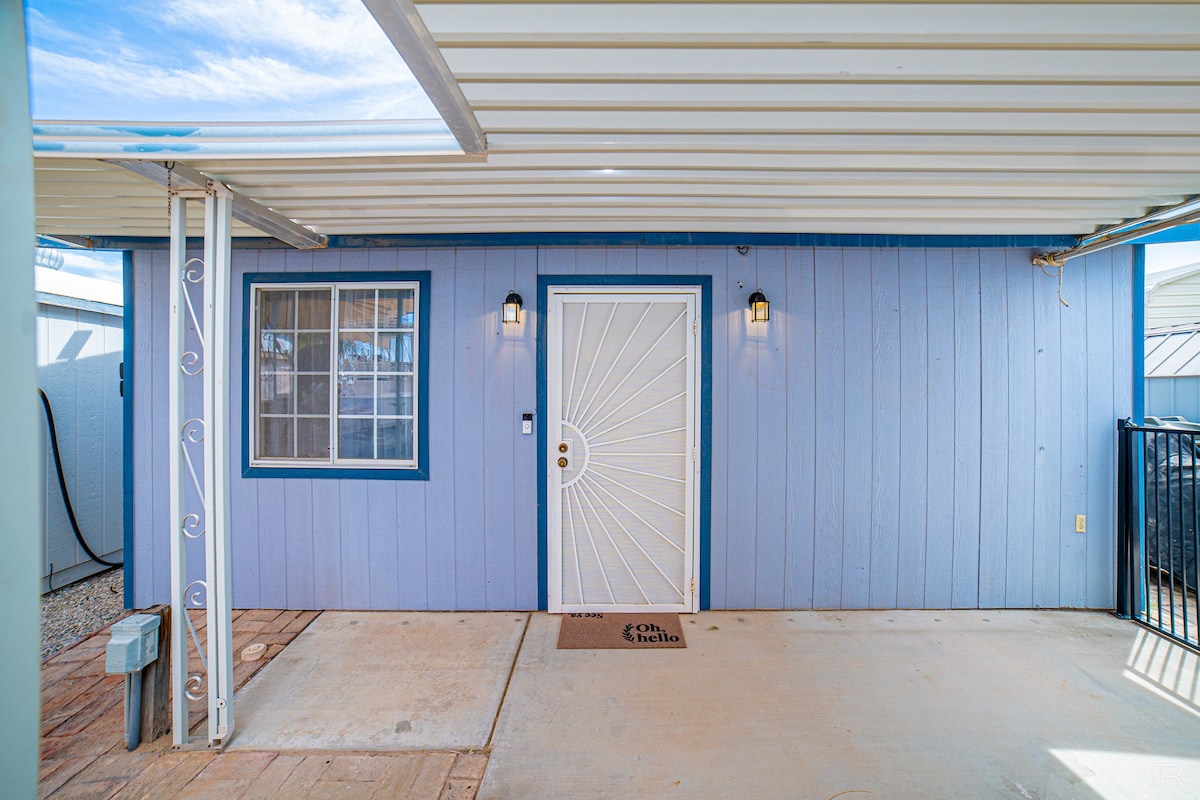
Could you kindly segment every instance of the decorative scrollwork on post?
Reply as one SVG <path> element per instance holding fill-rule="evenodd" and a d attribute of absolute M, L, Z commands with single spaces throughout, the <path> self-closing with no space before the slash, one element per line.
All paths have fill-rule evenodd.
<path fill-rule="evenodd" d="M 184 352 L 180 362 L 180 366 L 184 373 L 190 376 L 199 375 L 203 370 L 203 360 L 202 355 L 205 349 L 204 331 L 197 314 L 188 286 L 198 284 L 204 281 L 206 267 L 204 261 L 198 258 L 193 258 L 184 263 L 185 270 L 180 289 L 189 317 L 200 345 L 200 352 L 190 351 Z"/>
<path fill-rule="evenodd" d="M 202 444 L 205 436 L 205 420 L 198 418 L 191 418 L 186 421 L 181 428 L 180 435 L 180 448 L 183 461 L 195 492 L 201 503 L 203 504 L 205 496 L 202 482 L 192 455 L 191 446 Z"/>
<path fill-rule="evenodd" d="M 194 417 L 187 420 L 181 428 L 181 439 L 185 439 L 189 443 L 197 444 L 203 442 L 205 431 L 205 421 L 200 418 Z"/>
<path fill-rule="evenodd" d="M 203 699 L 207 694 L 205 675 L 194 674 L 187 677 L 185 694 L 187 698 L 194 701 Z"/>
<path fill-rule="evenodd" d="M 206 267 L 204 260 L 195 256 L 184 263 L 184 278 L 188 283 L 197 284 L 201 283 L 204 279 Z"/>
<path fill-rule="evenodd" d="M 190 513 L 185 516 L 180 528 L 181 533 L 188 539 L 198 539 L 203 538 L 206 529 L 201 526 L 201 520 L 199 515 L 194 513 Z"/>
<path fill-rule="evenodd" d="M 185 612 L 185 617 L 190 636 L 198 654 L 203 668 L 203 674 L 198 673 L 189 675 L 186 683 L 187 687 L 185 693 L 190 700 L 199 700 L 205 697 L 207 693 L 207 674 L 209 670 L 206 654 L 206 649 L 201 640 L 189 613 Z M 185 605 L 188 610 L 207 608 L 207 583 L 203 580 L 194 580 L 185 587 L 184 591 Z"/>
<path fill-rule="evenodd" d="M 182 356 L 180 360 L 180 369 L 186 376 L 193 377 L 200 375 L 203 371 L 203 365 L 201 356 L 193 351 L 186 351 Z"/>

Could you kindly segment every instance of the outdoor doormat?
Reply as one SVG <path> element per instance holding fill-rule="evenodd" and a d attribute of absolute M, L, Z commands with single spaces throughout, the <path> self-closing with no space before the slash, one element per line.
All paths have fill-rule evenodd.
<path fill-rule="evenodd" d="M 557 649 L 634 649 L 657 648 L 685 648 L 686 644 L 678 614 L 672 613 L 629 614 L 625 613 L 576 613 L 562 615 Z"/>

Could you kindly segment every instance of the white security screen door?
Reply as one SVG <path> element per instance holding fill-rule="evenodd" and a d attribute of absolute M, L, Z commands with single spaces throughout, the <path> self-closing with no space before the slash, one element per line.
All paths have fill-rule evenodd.
<path fill-rule="evenodd" d="M 698 570 L 699 389 L 697 360 L 699 288 L 692 287 L 550 287 L 548 297 L 547 469 L 548 473 L 548 607 L 551 612 L 614 611 L 697 611 L 699 592 L 695 580 Z"/>

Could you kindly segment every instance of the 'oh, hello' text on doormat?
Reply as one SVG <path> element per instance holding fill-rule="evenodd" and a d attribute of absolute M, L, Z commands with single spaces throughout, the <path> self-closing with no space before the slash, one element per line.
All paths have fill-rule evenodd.
<path fill-rule="evenodd" d="M 557 645 L 558 649 L 617 649 L 682 648 L 686 646 L 678 614 L 651 613 L 647 614 L 578 613 L 562 615 L 560 631 Z"/>

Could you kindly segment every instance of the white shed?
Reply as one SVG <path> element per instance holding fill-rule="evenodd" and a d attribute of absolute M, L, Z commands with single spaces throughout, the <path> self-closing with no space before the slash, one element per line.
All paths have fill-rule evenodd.
<path fill-rule="evenodd" d="M 103 560 L 121 563 L 123 547 L 123 438 L 120 367 L 123 357 L 123 311 L 120 285 L 38 267 L 37 272 L 37 375 L 39 388 L 45 392 L 53 411 L 65 482 L 80 530 L 90 549 Z M 38 471 L 43 485 L 42 520 L 42 589 L 43 593 L 100 571 L 106 567 L 92 559 L 76 539 L 60 487 L 45 414 L 42 421 L 43 455 Z"/>

